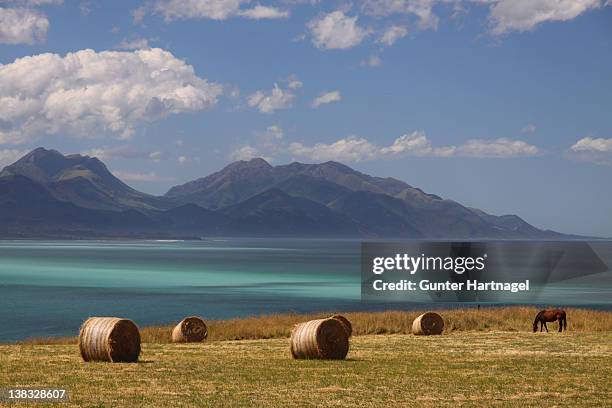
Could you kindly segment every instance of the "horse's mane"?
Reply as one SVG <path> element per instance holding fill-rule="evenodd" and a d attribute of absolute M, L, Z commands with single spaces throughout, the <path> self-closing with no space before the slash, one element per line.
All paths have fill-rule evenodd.
<path fill-rule="evenodd" d="M 538 312 L 534 320 L 534 326 L 538 320 L 545 311 L 546 310 L 540 310 L 542 311 Z"/>

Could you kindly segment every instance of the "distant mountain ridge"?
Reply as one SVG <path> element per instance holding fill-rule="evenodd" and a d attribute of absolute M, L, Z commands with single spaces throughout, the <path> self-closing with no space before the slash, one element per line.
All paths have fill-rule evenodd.
<path fill-rule="evenodd" d="M 6 225 L 0 236 L 131 236 L 148 237 L 257 236 L 399 238 L 471 239 L 475 238 L 518 239 L 563 239 L 571 236 L 537 229 L 515 215 L 495 216 L 425 192 L 397 179 L 376 177 L 361 173 L 343 164 L 331 161 L 319 164 L 293 163 L 274 167 L 261 158 L 232 163 L 216 173 L 171 188 L 164 196 L 156 197 L 133 189 L 113 175 L 99 159 L 80 155 L 63 155 L 57 151 L 37 148 L 0 172 L 0 220 Z"/>
<path fill-rule="evenodd" d="M 109 210 L 142 209 L 150 209 L 169 208 L 165 200 L 138 191 L 130 187 L 114 176 L 100 160 L 94 157 L 84 156 L 76 154 L 65 156 L 54 150 L 49 150 L 42 148 L 37 148 L 14 163 L 4 168 L 0 173 L 0 177 L 5 177 L 9 175 L 20 175 L 42 184 L 59 200 L 71 202 L 79 206 L 87 208 Z"/>

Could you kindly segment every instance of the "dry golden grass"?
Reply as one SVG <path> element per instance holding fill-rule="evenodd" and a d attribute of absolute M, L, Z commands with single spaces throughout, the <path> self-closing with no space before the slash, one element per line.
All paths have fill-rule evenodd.
<path fill-rule="evenodd" d="M 288 339 L 221 341 L 185 344 L 144 344 L 140 364 L 85 363 L 80 359 L 77 345 L 0 345 L 0 387 L 38 387 L 45 386 L 68 387 L 71 401 L 64 404 L 46 404 L 50 407 L 160 407 L 251 406 L 280 407 L 294 406 L 361 407 L 406 407 L 475 406 L 524 407 L 529 406 L 612 407 L 612 331 L 593 332 L 539 333 L 455 330 L 443 336 L 383 335 L 366 335 L 352 338 L 348 359 L 343 361 L 292 360 L 290 356 Z M 393 314 L 383 314 L 393 321 Z M 10 404 L 16 407 L 34 405 Z"/>
<path fill-rule="evenodd" d="M 528 332 L 532 330 L 533 319 L 539 309 L 532 307 L 494 307 L 496 308 L 436 310 L 445 320 L 445 333 L 461 331 L 509 331 Z M 334 313 L 317 313 L 313 314 L 282 314 L 224 320 L 206 320 L 209 333 L 208 341 L 283 338 L 289 337 L 291 330 L 296 323 L 329 316 Z M 355 312 L 343 313 L 353 324 L 353 335 L 380 334 L 410 334 L 412 322 L 422 311 L 386 311 L 384 312 Z M 566 309 L 568 316 L 568 330 L 575 332 L 612 332 L 612 312 L 577 309 Z M 142 341 L 146 343 L 170 343 L 173 325 L 141 328 Z M 76 344 L 77 340 L 76 338 L 42 338 L 25 340 L 23 344 Z M 557 330 L 557 322 L 548 325 L 551 331 Z"/>

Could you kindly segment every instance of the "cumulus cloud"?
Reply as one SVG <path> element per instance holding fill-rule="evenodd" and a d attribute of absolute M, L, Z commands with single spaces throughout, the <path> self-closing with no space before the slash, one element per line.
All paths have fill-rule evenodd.
<path fill-rule="evenodd" d="M 302 157 L 310 160 L 319 162 L 332 160 L 336 160 L 346 162 L 358 162 L 377 158 L 380 149 L 366 139 L 353 136 L 349 136 L 330 144 L 318 143 L 312 146 L 307 146 L 298 142 L 291 143 L 289 146 L 290 153 L 297 157 Z"/>
<path fill-rule="evenodd" d="M 368 17 L 393 22 L 401 21 L 418 30 L 437 29 L 441 19 L 435 11 L 444 7 L 449 8 L 454 16 L 459 10 L 466 10 L 465 3 L 489 8 L 488 18 L 492 34 L 499 35 L 515 31 L 523 32 L 532 30 L 540 24 L 550 21 L 569 21 L 589 10 L 612 5 L 611 0 L 406 0 L 355 0 L 357 13 Z M 283 8 L 261 4 L 252 0 L 151 0 L 132 12 L 136 23 L 140 23 L 146 14 L 160 14 L 168 22 L 181 19 L 205 19 L 224 20 L 235 17 L 254 19 L 276 19 L 290 17 L 289 9 L 296 4 L 305 4 L 318 5 L 319 1 L 302 1 L 296 0 L 277 2 L 283 4 Z M 314 44 L 320 49 L 343 49 L 350 48 L 362 42 L 371 31 L 357 25 L 357 14 L 352 17 L 346 15 L 346 10 L 338 10 L 313 19 L 307 26 L 312 35 Z M 382 44 L 390 45 L 407 34 L 407 26 L 392 24 L 389 28 L 383 31 L 377 41 Z M 36 0 L 25 4 L 37 4 Z"/>
<path fill-rule="evenodd" d="M 600 7 L 604 3 L 600 0 L 500 0 L 491 6 L 490 17 L 493 34 L 504 34 L 513 31 L 523 32 L 532 30 L 539 24 L 550 21 L 567 21 L 575 18 L 588 10 Z"/>
<path fill-rule="evenodd" d="M 162 158 L 164 154 L 160 151 L 153 151 L 148 154 L 148 158 L 156 162 L 159 162 Z"/>
<path fill-rule="evenodd" d="M 182 155 L 180 156 L 179 156 L 177 160 L 180 165 L 183 165 L 188 163 L 191 162 L 191 158 L 187 157 L 189 156 Z"/>
<path fill-rule="evenodd" d="M 369 30 L 361 27 L 357 24 L 358 16 L 352 17 L 345 15 L 343 11 L 338 10 L 311 20 L 306 26 L 310 31 L 314 45 L 318 48 L 323 49 L 346 49 L 351 48 L 361 43 L 369 34 Z"/>
<path fill-rule="evenodd" d="M 406 36 L 408 32 L 407 28 L 403 26 L 393 25 L 385 30 L 379 38 L 377 42 L 381 43 L 387 46 L 391 46 L 398 40 Z"/>
<path fill-rule="evenodd" d="M 247 103 L 249 107 L 258 109 L 261 113 L 272 114 L 277 110 L 290 108 L 295 97 L 295 95 L 291 90 L 295 88 L 282 89 L 276 84 L 274 84 L 273 89 L 268 92 L 261 90 L 259 90 L 252 94 L 247 99 Z"/>
<path fill-rule="evenodd" d="M 468 140 L 463 146 L 459 147 L 459 150 L 462 155 L 472 157 L 496 157 L 501 158 L 508 157 L 533 156 L 539 153 L 538 148 L 523 141 L 504 138 L 498 138 L 500 139 L 490 140 L 478 139 Z"/>
<path fill-rule="evenodd" d="M 21 6 L 31 6 L 52 5 L 59 5 L 63 3 L 63 0 L 0 0 L 0 3 L 12 3 Z"/>
<path fill-rule="evenodd" d="M 299 89 L 303 87 L 303 82 L 302 82 L 298 80 L 294 77 L 290 77 L 287 84 L 288 88 L 293 89 Z"/>
<path fill-rule="evenodd" d="M 322 105 L 340 101 L 342 99 L 341 96 L 340 92 L 336 90 L 337 91 L 325 92 L 321 93 L 320 95 L 313 100 L 312 105 L 313 108 L 318 108 Z"/>
<path fill-rule="evenodd" d="M 289 12 L 273 7 L 264 6 L 260 5 L 256 5 L 255 7 L 249 9 L 241 10 L 236 14 L 246 18 L 253 19 L 274 19 L 285 18 L 289 17 Z"/>
<path fill-rule="evenodd" d="M 433 146 L 423 131 L 416 131 L 399 137 L 391 145 L 381 147 L 363 138 L 352 136 L 344 138 L 330 144 L 320 143 L 311 146 L 307 146 L 301 143 L 293 143 L 289 145 L 289 152 L 295 156 L 317 161 L 338 160 L 348 162 L 357 162 L 377 159 L 398 158 L 410 156 L 433 157 L 445 157 L 504 158 L 537 155 L 538 148 L 521 141 L 502 138 L 493 140 L 472 139 L 459 146 Z"/>
<path fill-rule="evenodd" d="M 28 150 L 8 149 L 0 149 L 0 170 L 4 167 L 13 163 L 28 153 Z"/>
<path fill-rule="evenodd" d="M 149 159 L 154 161 L 158 161 L 163 157 L 163 153 L 159 151 L 143 150 L 136 149 L 130 146 L 124 145 L 125 146 L 109 147 L 103 147 L 95 148 L 82 152 L 82 154 L 104 160 L 120 158 L 121 159 Z"/>
<path fill-rule="evenodd" d="M 393 157 L 409 155 L 447 157 L 454 155 L 458 149 L 454 146 L 439 147 L 433 148 L 430 141 L 426 136 L 424 131 L 416 131 L 409 134 L 403 135 L 394 140 L 393 144 L 379 149 L 379 155 L 384 156 Z"/>
<path fill-rule="evenodd" d="M 265 131 L 256 133 L 265 145 L 270 145 L 275 143 L 283 139 L 284 135 L 284 130 L 280 126 L 276 125 L 268 126 Z"/>
<path fill-rule="evenodd" d="M 250 0 L 158 0 L 150 5 L 150 9 L 154 13 L 163 15 L 165 20 L 168 22 L 180 19 L 202 19 L 225 20 L 232 17 L 242 17 L 252 19 L 270 19 L 287 18 L 289 15 L 288 11 L 281 10 L 277 8 L 258 4 L 250 8 L 243 8 L 243 5 L 250 3 Z M 148 10 L 139 8 L 133 12 L 135 20 L 141 21 Z"/>
<path fill-rule="evenodd" d="M 49 27 L 49 22 L 46 16 L 40 12 L 35 10 L 20 8 L 0 8 L 0 43 L 9 44 L 32 44 L 45 41 L 47 32 Z"/>
<path fill-rule="evenodd" d="M 573 157 L 583 161 L 589 161 L 598 164 L 612 165 L 612 139 L 586 137 L 579 140 L 573 145 L 570 148 L 570 152 Z"/>
<path fill-rule="evenodd" d="M 416 17 L 416 29 L 437 29 L 440 19 L 433 8 L 449 6 L 455 11 L 464 9 L 463 3 L 469 3 L 489 7 L 489 19 L 492 34 L 499 35 L 515 31 L 522 32 L 532 30 L 542 23 L 552 21 L 569 21 L 589 10 L 612 4 L 611 0 L 472 0 L 468 1 L 454 0 L 360 0 L 360 9 L 366 14 L 375 18 L 387 18 L 394 15 L 404 15 Z"/>
<path fill-rule="evenodd" d="M 256 147 L 250 144 L 246 144 L 237 148 L 230 153 L 228 157 L 231 161 L 242 160 L 249 160 L 257 157 L 261 157 L 268 161 L 273 161 L 273 156 L 283 152 L 285 148 L 285 144 L 283 140 L 284 136 L 284 129 L 278 125 L 272 125 L 267 127 L 264 131 L 260 131 L 254 132 L 257 138 Z"/>
<path fill-rule="evenodd" d="M 162 182 L 175 181 L 174 177 L 163 176 L 159 175 L 155 172 L 148 172 L 144 173 L 136 172 L 118 171 L 114 171 L 113 174 L 120 179 L 124 181 L 150 182 Z"/>
<path fill-rule="evenodd" d="M 261 151 L 257 148 L 249 145 L 245 145 L 237 149 L 230 153 L 229 159 L 233 161 L 244 160 L 249 160 L 260 157 L 265 159 L 267 161 L 272 161 L 272 158 L 268 157 L 262 155 Z"/>
<path fill-rule="evenodd" d="M 153 121 L 168 115 L 205 109 L 215 104 L 222 91 L 222 87 L 197 76 L 192 67 L 165 50 L 155 48 L 130 52 L 83 50 L 63 56 L 50 53 L 21 58 L 0 67 L 0 143 L 21 143 L 35 139 L 43 134 L 68 134 L 83 138 L 90 138 L 109 133 L 124 138 L 130 137 L 139 123 Z"/>
<path fill-rule="evenodd" d="M 402 14 L 415 16 L 417 19 L 417 27 L 420 29 L 437 29 L 439 22 L 439 17 L 433 12 L 433 8 L 436 3 L 442 2 L 438 0 L 361 0 L 361 8 L 367 14 L 376 17 L 386 17 L 395 14 Z"/>

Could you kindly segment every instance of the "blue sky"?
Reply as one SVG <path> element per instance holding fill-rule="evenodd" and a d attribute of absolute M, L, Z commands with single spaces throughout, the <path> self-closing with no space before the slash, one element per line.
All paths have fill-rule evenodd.
<path fill-rule="evenodd" d="M 612 236 L 612 8 L 606 0 L 473 0 L 404 0 L 307 1 L 181 0 L 122 1 L 0 0 L 0 164 L 5 166 L 33 147 L 43 146 L 67 153 L 85 153 L 102 158 L 114 173 L 139 190 L 160 194 L 171 186 L 214 172 L 233 160 L 262 156 L 274 164 L 336 160 L 373 175 L 396 177 L 428 191 L 495 214 L 516 213 L 538 227 L 573 233 Z"/>

